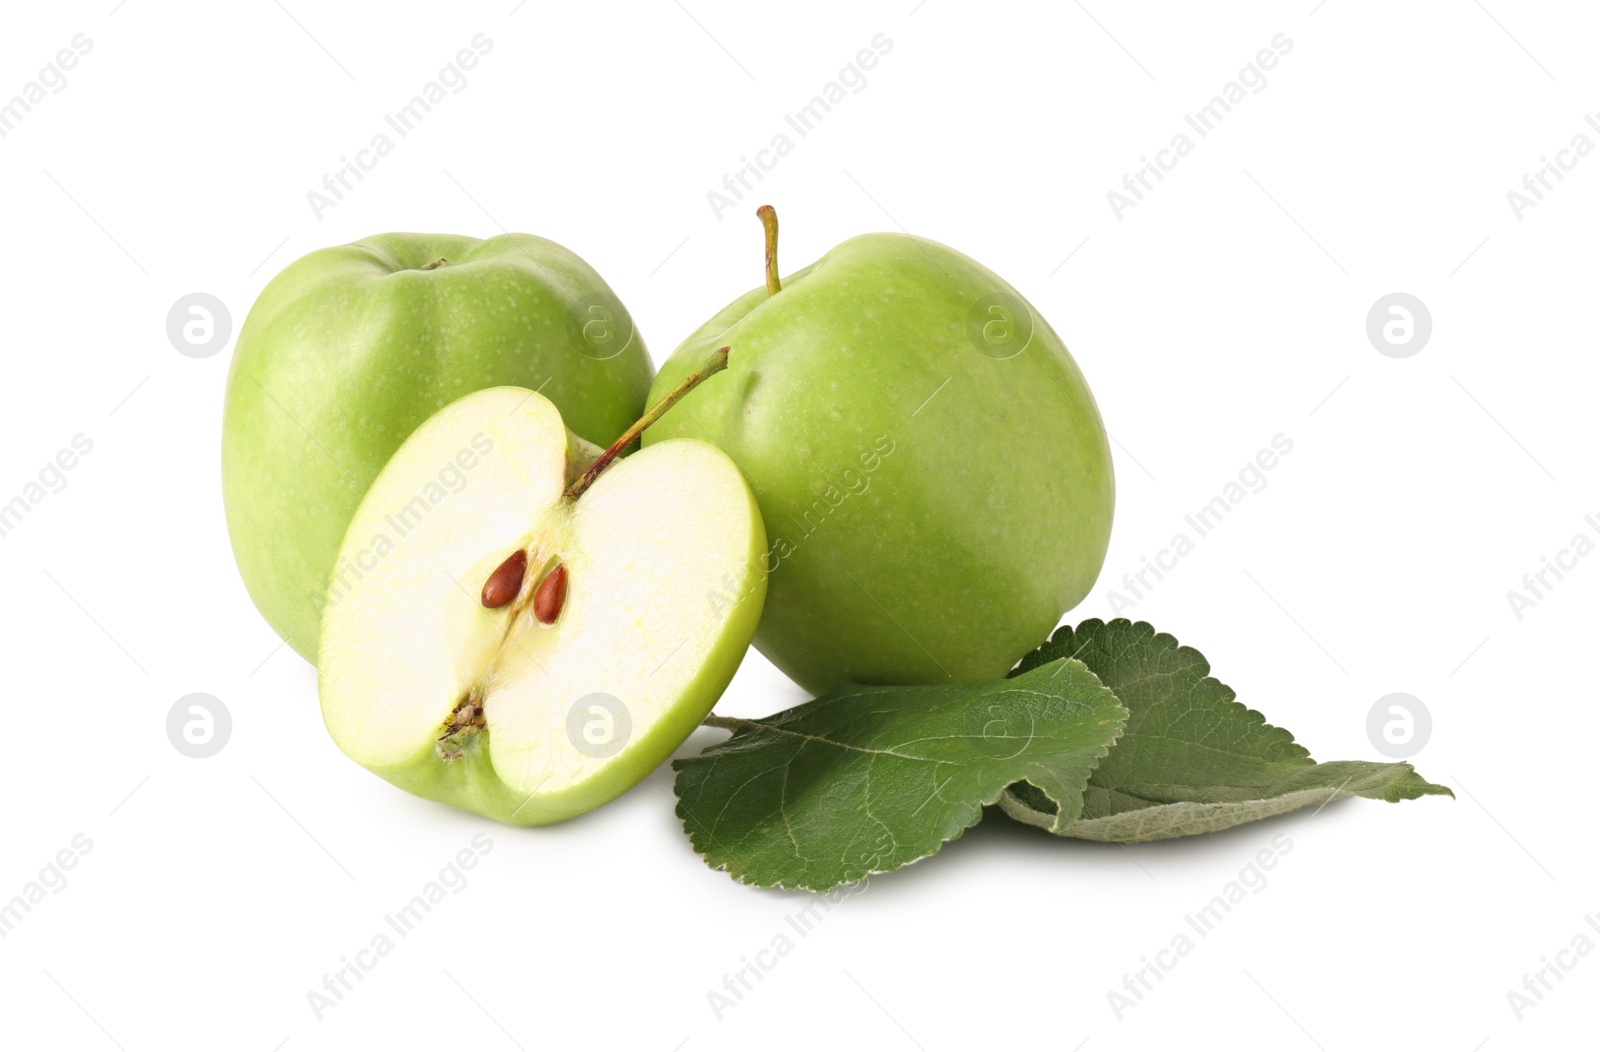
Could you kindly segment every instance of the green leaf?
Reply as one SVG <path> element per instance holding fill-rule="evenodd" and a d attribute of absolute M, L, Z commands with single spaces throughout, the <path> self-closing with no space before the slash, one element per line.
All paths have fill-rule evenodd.
<path fill-rule="evenodd" d="M 997 683 L 912 687 L 843 686 L 813 701 L 760 720 L 713 719 L 707 722 L 734 730 L 733 736 L 696 757 L 675 761 L 678 813 L 695 847 L 711 865 L 748 884 L 823 891 L 902 867 L 930 855 L 980 820 L 982 805 L 995 803 L 1006 786 L 1025 778 L 1053 812 L 1046 827 L 1064 826 L 1079 816 L 1089 774 L 1121 732 L 1128 712 L 1079 660 L 1043 664 L 1026 674 Z"/>
<path fill-rule="evenodd" d="M 1097 620 L 1059 629 L 1051 640 L 1023 659 L 1011 675 L 1024 679 L 1032 669 L 1070 657 L 1085 663 L 1130 711 L 1127 726 L 1116 747 L 1093 771 L 1078 821 L 1064 824 L 1050 796 L 1026 784 L 1010 787 L 1000 805 L 1009 816 L 1068 837 L 1117 842 L 1149 841 L 1216 830 L 1353 795 L 1393 802 L 1452 791 L 1422 779 L 1409 764 L 1348 761 L 1317 764 L 1292 736 L 1236 701 L 1234 692 L 1212 676 L 1203 655 L 1145 624 L 1121 619 L 1107 623 Z"/>

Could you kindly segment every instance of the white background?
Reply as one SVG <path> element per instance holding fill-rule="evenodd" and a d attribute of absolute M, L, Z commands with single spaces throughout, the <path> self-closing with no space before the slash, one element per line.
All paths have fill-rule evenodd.
<path fill-rule="evenodd" d="M 0 38 L 0 98 L 15 92 L 79 32 L 94 48 L 0 144 L 5 336 L 0 499 L 10 499 L 80 432 L 94 449 L 0 546 L 8 684 L 0 900 L 18 893 L 79 833 L 93 843 L 68 878 L 0 941 L 0 1012 L 14 1047 L 91 1049 L 622 1048 L 633 1050 L 1032 1047 L 1057 1049 L 1306 1048 L 1545 1049 L 1593 1044 L 1600 954 L 1586 957 L 1519 1023 L 1506 997 L 1600 912 L 1591 802 L 1598 557 L 1589 557 L 1518 621 L 1506 596 L 1600 512 L 1594 460 L 1595 289 L 1600 160 L 1586 157 L 1535 207 L 1516 215 L 1506 196 L 1600 111 L 1593 14 L 1581 5 L 1337 0 L 1217 5 L 869 3 L 764 6 L 709 0 L 631 4 L 218 4 L 107 0 L 9 9 Z M 1378 759 L 1365 720 L 1381 695 L 1413 693 L 1434 718 L 1417 767 L 1459 794 L 1393 806 L 1364 800 L 1199 840 L 1123 849 L 1060 841 L 993 817 L 933 858 L 840 904 L 720 1022 L 706 1001 L 809 900 L 742 887 L 700 862 L 674 819 L 668 768 L 603 810 L 553 829 L 515 830 L 408 797 L 342 758 L 321 728 L 313 674 L 257 617 L 233 568 L 219 496 L 218 434 L 228 356 L 180 356 L 165 334 L 173 301 L 197 290 L 221 297 L 237 325 L 269 276 L 303 252 L 385 230 L 535 231 L 587 257 L 626 301 L 658 362 L 705 317 L 760 280 L 759 202 L 780 207 L 787 270 L 860 231 L 905 229 L 959 247 L 1012 281 L 1061 332 L 1090 380 L 1117 448 L 1118 521 L 1104 577 L 1071 619 L 1112 614 L 1107 594 L 1280 432 L 1295 448 L 1223 525 L 1130 612 L 1204 650 L 1219 676 L 1323 759 Z M 479 32 L 494 42 L 477 69 L 339 205 L 315 218 L 305 196 Z M 319 1023 L 306 998 L 476 834 L 494 847 L 455 893 Z M 1294 844 L 1270 878 L 1118 1022 L 1107 995 L 1279 834 Z M 1280 32 L 1294 48 L 1141 204 L 1114 216 L 1110 192 Z M 894 48 L 750 196 L 718 219 L 706 197 L 881 32 Z M 164 730 L 174 700 L 197 690 L 222 698 L 234 721 L 228 745 L 205 761 L 176 752 Z M 1398 290 L 1428 305 L 1432 339 L 1412 358 L 1381 356 L 1365 334 L 1369 307 Z M 753 652 L 719 710 L 754 716 L 795 703 L 801 694 Z"/>

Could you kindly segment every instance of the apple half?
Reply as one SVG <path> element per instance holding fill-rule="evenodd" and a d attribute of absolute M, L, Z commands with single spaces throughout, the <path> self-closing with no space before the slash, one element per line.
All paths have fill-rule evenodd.
<path fill-rule="evenodd" d="M 616 460 L 651 415 L 604 453 L 567 430 L 555 405 L 534 391 L 503 386 L 470 394 L 438 411 L 405 441 L 378 476 L 349 525 L 334 571 L 320 644 L 319 689 L 325 723 L 337 746 L 352 759 L 406 791 L 510 823 L 535 826 L 574 817 L 617 797 L 660 765 L 710 711 L 740 665 L 759 619 L 765 594 L 765 532 L 755 500 L 736 465 L 720 449 L 696 440 L 665 442 Z"/>

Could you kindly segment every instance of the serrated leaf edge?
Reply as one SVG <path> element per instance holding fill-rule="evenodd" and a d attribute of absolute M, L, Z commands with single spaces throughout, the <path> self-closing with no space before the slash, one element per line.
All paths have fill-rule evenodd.
<path fill-rule="evenodd" d="M 1003 786 L 990 799 L 980 799 L 974 810 L 975 817 L 951 836 L 943 838 L 933 849 L 924 854 L 888 869 L 871 869 L 855 882 L 841 882 L 820 887 L 799 882 L 787 883 L 780 881 L 768 883 L 748 879 L 725 862 L 713 863 L 696 832 L 690 828 L 691 817 L 686 813 L 682 796 L 678 789 L 683 770 L 688 764 L 701 759 L 710 751 L 725 745 L 750 728 L 780 731 L 784 729 L 741 718 L 742 726 L 723 741 L 714 743 L 697 755 L 671 761 L 676 775 L 673 786 L 676 803 L 675 811 L 693 848 L 710 869 L 724 873 L 741 885 L 765 890 L 798 891 L 825 894 L 839 887 L 855 887 L 875 877 L 902 870 L 930 858 L 961 837 L 982 820 L 984 807 L 997 805 L 1008 792 L 1010 786 Z M 1087 788 L 1091 776 L 1124 733 L 1130 713 L 1113 692 L 1080 660 L 1069 658 L 1059 658 L 1089 674 L 1112 699 L 1122 720 L 1115 734 L 1101 747 L 1085 770 L 1079 792 Z M 1062 801 L 1049 797 L 1057 804 L 1059 817 Z M 715 841 L 715 835 L 707 829 L 704 834 Z M 1054 662 L 1046 662 L 1028 671 L 1048 666 Z M 843 748 L 841 743 L 830 742 Z"/>

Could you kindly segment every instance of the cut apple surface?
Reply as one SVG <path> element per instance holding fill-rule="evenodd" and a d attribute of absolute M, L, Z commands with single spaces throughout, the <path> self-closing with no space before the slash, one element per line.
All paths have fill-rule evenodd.
<path fill-rule="evenodd" d="M 737 669 L 755 630 L 765 593 L 765 534 L 757 506 L 737 467 L 724 453 L 701 441 L 665 442 L 616 461 L 567 431 L 556 407 L 539 394 L 519 388 L 495 388 L 468 395 L 433 415 L 401 446 L 365 496 L 343 541 L 324 615 L 318 680 L 325 722 L 335 742 L 351 758 L 408 791 L 515 824 L 538 825 L 578 815 L 622 793 L 662 763 L 708 713 Z"/>

